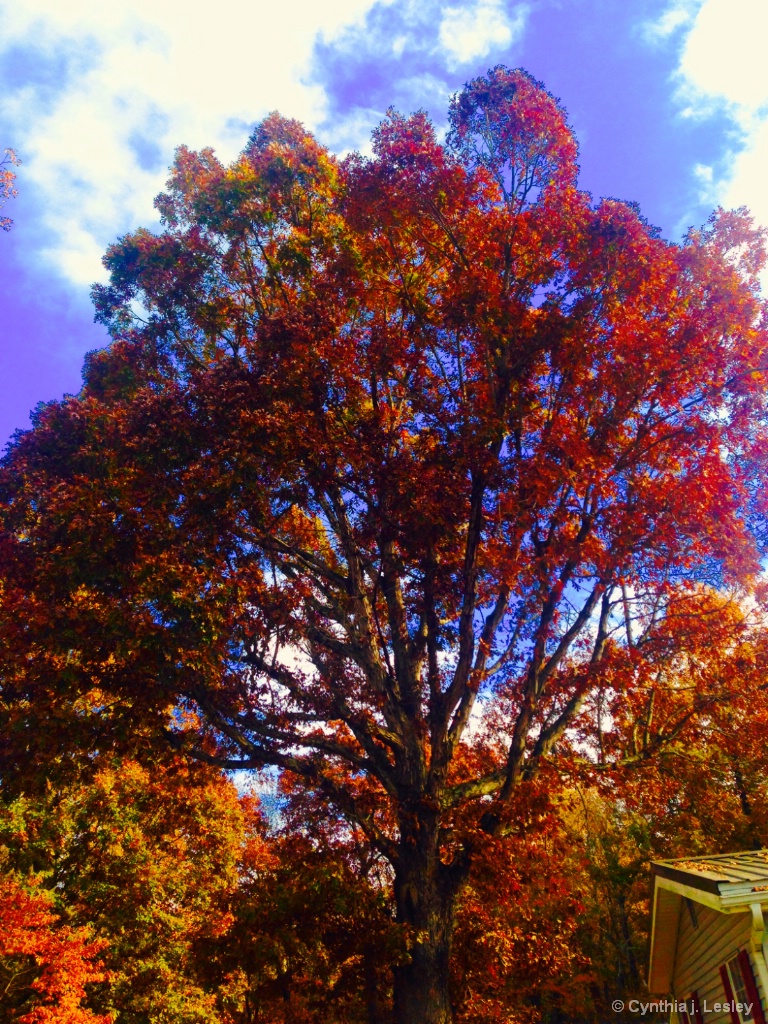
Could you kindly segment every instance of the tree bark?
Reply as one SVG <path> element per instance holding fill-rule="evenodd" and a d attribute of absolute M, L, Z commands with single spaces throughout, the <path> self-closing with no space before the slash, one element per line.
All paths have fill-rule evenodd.
<path fill-rule="evenodd" d="M 363 952 L 365 977 L 365 998 L 367 1014 L 367 1024 L 383 1024 L 379 1007 L 379 990 L 375 956 L 375 947 L 371 944 L 366 944 Z"/>
<path fill-rule="evenodd" d="M 428 829 L 425 834 L 406 836 L 399 870 L 395 874 L 395 891 L 398 919 L 405 927 L 409 945 L 409 958 L 396 969 L 394 977 L 394 1024 L 452 1024 L 453 1015 L 450 986 L 450 965 L 457 897 L 468 872 L 468 864 L 446 866 L 440 861 L 436 830 Z"/>
<path fill-rule="evenodd" d="M 738 761 L 734 757 L 733 762 L 733 771 L 736 789 L 739 799 L 742 812 L 747 822 L 751 843 L 752 849 L 757 850 L 761 849 L 762 845 L 760 837 L 757 832 L 753 812 L 753 808 L 747 788 L 745 780 Z"/>

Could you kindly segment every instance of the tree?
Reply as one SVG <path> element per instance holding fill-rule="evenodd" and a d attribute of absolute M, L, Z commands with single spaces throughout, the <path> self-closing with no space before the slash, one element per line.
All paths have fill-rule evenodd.
<path fill-rule="evenodd" d="M 296 1024 L 313 1021 L 340 1024 L 382 1024 L 388 1022 L 393 973 L 407 952 L 407 933 L 391 916 L 392 874 L 364 837 L 285 776 L 278 829 L 264 836 L 244 858 L 243 885 L 233 907 L 235 923 L 221 938 L 220 954 L 211 958 L 216 970 L 225 969 L 230 986 L 221 986 L 220 1005 L 236 1024 L 257 1020 L 266 1024 Z M 563 829 L 559 811 L 543 790 L 516 814 L 516 833 L 487 844 L 474 862 L 458 905 L 452 975 L 456 1020 L 466 1024 L 491 1020 L 511 1024 L 530 1021 L 584 1019 L 581 1013 L 591 992 L 586 983 L 593 976 L 578 940 L 582 919 L 580 888 L 586 880 L 582 864 L 574 870 L 573 837 Z"/>
<path fill-rule="evenodd" d="M 604 744 L 613 747 L 612 761 L 625 760 L 628 764 L 607 776 L 572 778 L 576 785 L 562 808 L 569 838 L 564 867 L 581 894 L 584 906 L 574 945 L 590 963 L 594 979 L 593 1020 L 606 1019 L 616 998 L 627 1004 L 645 991 L 645 968 L 651 923 L 652 888 L 647 861 L 763 846 L 767 836 L 764 812 L 765 744 L 768 715 L 765 680 L 766 637 L 764 619 L 742 629 L 753 612 L 699 587 L 670 609 L 657 630 L 633 635 L 634 671 L 645 677 L 649 648 L 654 648 L 652 676 L 634 690 L 645 699 L 628 711 L 620 706 L 630 695 L 617 693 L 604 699 L 613 727 Z M 650 716 L 674 721 L 680 717 L 669 706 L 694 686 L 700 695 L 713 684 L 725 699 L 713 703 L 654 758 L 639 762 L 632 757 Z M 685 633 L 685 658 L 681 660 L 676 652 Z"/>
<path fill-rule="evenodd" d="M 217 1024 L 216 997 L 225 978 L 211 968 L 210 960 L 233 923 L 232 907 L 241 889 L 241 868 L 250 833 L 257 827 L 256 811 L 242 803 L 232 783 L 219 771 L 168 752 L 145 765 L 130 759 L 100 763 L 94 775 L 0 805 L 0 855 L 18 876 L 39 878 L 49 891 L 37 890 L 40 898 L 55 901 L 53 906 L 70 925 L 99 935 L 100 965 L 106 973 L 100 984 L 90 987 L 87 1005 L 105 1020 L 126 1024 L 172 1021 L 176 1024 Z"/>
<path fill-rule="evenodd" d="M 7 198 L 15 197 L 17 193 L 14 187 L 15 173 L 10 169 L 14 166 L 18 166 L 20 162 L 14 150 L 10 149 L 5 149 L 3 160 L 0 160 L 0 206 L 1 208 Z M 7 217 L 0 217 L 0 227 L 4 230 L 9 230 L 13 221 Z"/>
<path fill-rule="evenodd" d="M 44 890 L 28 891 L 10 877 L 0 878 L 0 1011 L 3 1020 L 17 1021 L 21 1024 L 111 1024 L 111 1017 L 95 1015 L 83 1006 L 87 984 L 100 981 L 104 974 L 94 962 L 105 943 L 91 937 L 86 929 L 73 929 L 57 919 L 51 911 L 52 898 Z"/>
<path fill-rule="evenodd" d="M 226 982 L 220 986 L 219 1002 L 228 1020 L 241 1024 L 253 1021 L 276 1024 L 322 1021 L 331 1024 L 379 1024 L 387 1019 L 383 1010 L 391 983 L 391 968 L 401 950 L 396 926 L 388 911 L 388 886 L 376 885 L 368 875 L 376 861 L 367 850 L 360 864 L 353 843 L 317 844 L 303 831 L 288 828 L 252 847 L 244 859 L 243 882 L 235 905 L 233 926 L 221 939 L 216 967 L 225 971 Z"/>
<path fill-rule="evenodd" d="M 714 656 L 685 687 L 671 683 L 658 716 L 649 702 L 654 670 L 672 654 L 682 666 L 691 638 L 676 610 L 703 580 L 717 587 L 747 588 L 758 568 L 765 442 L 766 329 L 757 276 L 764 260 L 763 239 L 744 211 L 718 214 L 678 245 L 662 240 L 630 203 L 593 200 L 577 188 L 577 146 L 559 104 L 528 74 L 499 67 L 468 85 L 452 102 L 447 143 L 440 145 L 426 116 L 390 114 L 374 133 L 374 156 L 336 161 L 297 123 L 272 115 L 257 127 L 240 159 L 225 169 L 210 152 L 179 151 L 167 192 L 157 200 L 165 230 L 128 235 L 106 253 L 112 283 L 95 291 L 97 316 L 112 331 L 113 344 L 87 358 L 81 395 L 41 408 L 30 433 L 18 437 L 2 467 L 2 679 L 6 744 L 0 769 L 8 779 L 21 761 L 65 759 L 154 727 L 189 755 L 229 768 L 275 767 L 292 775 L 359 830 L 390 866 L 396 914 L 408 946 L 395 978 L 394 1019 L 442 1024 L 451 1020 L 450 968 L 456 909 L 474 861 L 515 826 L 529 793 L 589 764 L 597 771 L 654 757 L 755 676 L 723 680 Z M 605 701 L 646 716 L 631 748 L 613 742 Z M 647 646 L 641 671 L 635 670 L 639 633 L 668 638 Z M 33 727 L 44 707 L 46 732 Z"/>

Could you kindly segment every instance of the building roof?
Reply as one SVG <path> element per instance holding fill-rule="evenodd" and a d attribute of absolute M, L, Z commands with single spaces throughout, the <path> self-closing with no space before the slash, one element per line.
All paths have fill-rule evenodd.
<path fill-rule="evenodd" d="M 649 971 L 649 988 L 652 993 L 664 993 L 670 990 L 677 942 L 679 918 L 683 901 L 687 899 L 703 904 L 721 913 L 745 913 L 754 904 L 768 904 L 768 849 L 741 853 L 700 856 L 652 862 L 651 867 L 654 877 L 653 913 Z"/>
<path fill-rule="evenodd" d="M 718 896 L 723 906 L 733 903 L 747 903 L 768 901 L 768 849 L 739 853 L 692 857 L 653 862 L 651 866 L 654 875 L 676 882 L 688 887 Z"/>

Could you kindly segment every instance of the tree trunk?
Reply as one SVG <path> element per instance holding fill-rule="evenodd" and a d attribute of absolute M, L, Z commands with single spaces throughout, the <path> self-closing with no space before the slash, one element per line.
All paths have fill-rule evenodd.
<path fill-rule="evenodd" d="M 378 981 L 376 965 L 375 948 L 372 944 L 365 944 L 363 955 L 365 978 L 365 996 L 367 1015 L 367 1024 L 381 1024 L 381 1016 L 379 1006 L 379 1000 Z"/>
<path fill-rule="evenodd" d="M 733 762 L 733 771 L 736 789 L 743 814 L 747 822 L 751 843 L 752 849 L 757 850 L 761 849 L 762 845 L 760 837 L 757 832 L 753 813 L 753 809 L 743 774 L 738 762 L 734 757 Z"/>
<path fill-rule="evenodd" d="M 396 969 L 394 979 L 394 1024 L 451 1024 L 453 1017 L 450 989 L 450 960 L 458 892 L 467 874 L 467 867 L 447 867 L 440 862 L 437 841 L 424 843 L 424 835 L 407 844 L 407 851 L 395 876 L 395 890 L 398 920 L 406 926 L 409 944 L 409 959 Z"/>

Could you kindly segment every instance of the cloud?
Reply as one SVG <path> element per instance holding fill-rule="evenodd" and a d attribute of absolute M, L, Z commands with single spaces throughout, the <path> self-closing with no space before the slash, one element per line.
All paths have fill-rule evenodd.
<path fill-rule="evenodd" d="M 450 6 L 443 10 L 439 30 L 439 43 L 453 65 L 464 64 L 486 55 L 495 47 L 508 47 L 521 36 L 524 31 L 528 10 L 524 4 L 518 7 L 510 18 L 499 0 L 478 0 L 473 6 Z"/>
<path fill-rule="evenodd" d="M 670 33 L 682 31 L 679 65 L 677 70 L 678 94 L 684 117 L 703 118 L 726 111 L 732 122 L 731 148 L 724 162 L 716 168 L 698 166 L 695 170 L 704 197 L 711 203 L 720 203 L 728 207 L 748 205 L 758 222 L 768 226 L 768 190 L 765 185 L 768 168 L 768 62 L 765 58 L 765 40 L 768 35 L 768 7 L 763 0 L 700 0 L 671 5 L 656 26 L 661 34 L 665 24 Z"/>
<path fill-rule="evenodd" d="M 674 2 L 653 21 L 644 23 L 641 27 L 642 33 L 647 41 L 653 43 L 662 43 L 684 26 L 689 25 L 695 15 L 701 0 L 674 0 Z"/>
<path fill-rule="evenodd" d="M 23 192 L 17 206 L 17 232 L 22 231 L 22 201 L 29 213 L 24 244 L 29 260 L 55 270 L 78 288 L 104 275 L 99 258 L 108 244 L 121 233 L 155 221 L 152 199 L 162 187 L 176 145 L 213 146 L 222 160 L 232 159 L 242 147 L 252 124 L 274 108 L 303 121 L 336 149 L 366 148 L 372 128 L 391 102 L 412 109 L 430 102 L 441 114 L 458 83 L 450 75 L 459 66 L 515 44 L 525 29 L 528 7 L 503 0 L 469 0 L 448 5 L 442 0 L 218 0 L 214 6 L 183 0 L 22 0 L 0 0 L 0 69 L 5 83 L 0 95 L 0 146 L 13 145 L 24 159 Z M 338 89 L 346 67 L 350 89 L 343 97 Z"/>
<path fill-rule="evenodd" d="M 214 7 L 181 0 L 112 0 L 98 5 L 91 0 L 25 0 L 23 4 L 0 0 L 0 54 L 6 83 L 0 96 L 0 129 L 3 145 L 15 145 L 24 158 L 24 186 L 38 209 L 39 253 L 74 283 L 89 283 L 100 273 L 100 256 L 106 244 L 118 233 L 152 218 L 151 199 L 161 187 L 176 144 L 213 145 L 224 159 L 232 158 L 244 143 L 248 126 L 275 107 L 316 127 L 324 118 L 327 104 L 322 86 L 306 79 L 317 39 L 333 40 L 344 27 L 361 20 L 373 0 L 287 0 L 283 2 L 219 0 Z"/>
<path fill-rule="evenodd" d="M 733 105 L 736 115 L 756 112 L 768 102 L 768 63 L 765 59 L 765 41 L 768 30 L 768 8 L 763 0 L 705 0 L 694 15 L 684 43 L 679 70 L 694 103 L 720 98 Z"/>
<path fill-rule="evenodd" d="M 480 74 L 497 61 L 513 64 L 520 59 L 521 42 L 528 24 L 529 4 L 505 0 L 463 0 L 459 3 L 442 0 L 376 0 L 363 19 L 342 31 L 329 42 L 322 42 L 316 47 L 312 81 L 321 82 L 331 110 L 322 135 L 338 150 L 354 145 L 365 150 L 368 141 L 359 138 L 351 144 L 351 130 L 366 124 L 368 130 L 382 119 L 390 105 L 404 113 L 424 109 L 440 133 L 445 127 L 450 97 L 465 84 L 467 73 Z"/>

